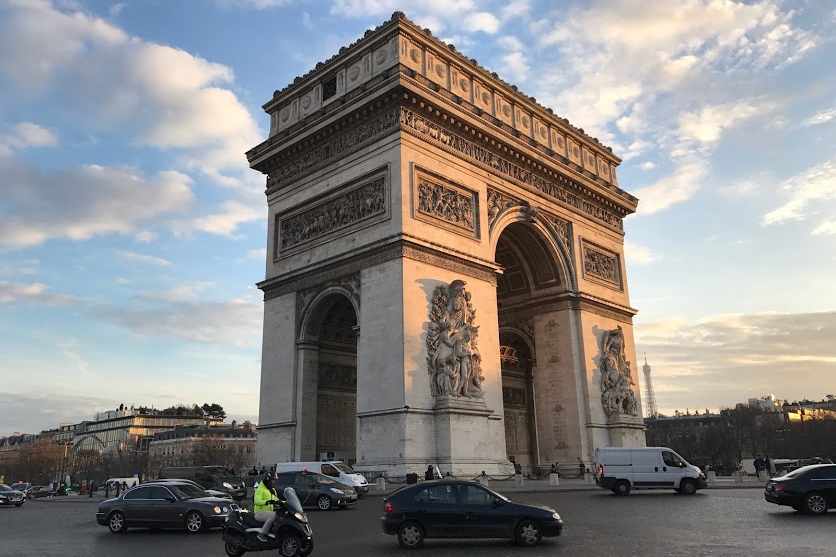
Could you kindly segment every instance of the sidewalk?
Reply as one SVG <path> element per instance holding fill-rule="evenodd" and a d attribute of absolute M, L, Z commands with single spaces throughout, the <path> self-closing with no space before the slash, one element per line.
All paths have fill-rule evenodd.
<path fill-rule="evenodd" d="M 488 487 L 503 494 L 520 493 L 567 492 L 590 491 L 600 491 L 601 489 L 593 483 L 589 484 L 586 480 L 576 478 L 560 479 L 560 486 L 549 486 L 549 479 L 537 480 L 526 479 L 521 486 L 514 479 L 490 481 Z M 763 489 L 765 485 L 765 480 L 750 479 L 744 478 L 744 482 L 735 482 L 733 478 L 718 478 L 716 482 L 708 485 L 707 489 L 730 489 L 753 488 Z M 387 483 L 384 491 L 377 490 L 375 484 L 370 484 L 370 492 L 365 496 L 378 497 L 389 495 L 406 484 L 400 483 Z"/>

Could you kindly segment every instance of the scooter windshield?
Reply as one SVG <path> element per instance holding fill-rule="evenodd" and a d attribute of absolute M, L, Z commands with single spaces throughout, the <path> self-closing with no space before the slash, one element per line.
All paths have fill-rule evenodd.
<path fill-rule="evenodd" d="M 286 504 L 288 508 L 295 512 L 301 513 L 304 517 L 305 515 L 301 505 L 301 504 L 295 491 L 293 487 L 287 487 L 283 493 Z"/>

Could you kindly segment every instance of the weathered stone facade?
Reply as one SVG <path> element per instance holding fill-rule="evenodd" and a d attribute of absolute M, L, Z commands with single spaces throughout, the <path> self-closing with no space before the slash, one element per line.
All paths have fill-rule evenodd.
<path fill-rule="evenodd" d="M 619 188 L 615 170 L 620 161 L 610 150 L 397 13 L 392 19 L 275 95 L 263 108 L 271 117 L 271 137 L 247 153 L 251 166 L 267 175 L 268 255 L 264 282 L 265 310 L 259 443 L 260 461 L 309 460 L 331 452 L 363 469 L 401 474 L 434 464 L 455 474 L 502 473 L 511 469 L 509 459 L 526 464 L 590 460 L 597 446 L 644 444 L 643 423 L 629 411 L 640 406 L 637 378 L 623 376 L 635 356 L 623 255 L 623 218 L 636 210 L 637 199 Z M 618 371 L 607 366 L 604 334 L 620 330 Z M 636 394 L 629 402 L 623 386 L 626 379 Z"/>

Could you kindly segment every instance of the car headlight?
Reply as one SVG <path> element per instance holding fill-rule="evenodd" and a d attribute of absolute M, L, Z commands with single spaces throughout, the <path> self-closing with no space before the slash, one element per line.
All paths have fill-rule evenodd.
<path fill-rule="evenodd" d="M 215 513 L 220 514 L 221 512 L 221 508 L 219 506 L 215 506 L 213 510 L 214 510 Z"/>
<path fill-rule="evenodd" d="M 560 515 L 556 512 L 554 512 L 552 516 L 555 520 L 560 520 Z"/>
<path fill-rule="evenodd" d="M 233 489 L 233 487 L 230 483 L 226 482 L 223 482 L 222 485 L 227 489 Z"/>
<path fill-rule="evenodd" d="M 330 488 L 332 492 L 333 492 L 341 496 L 343 496 L 345 495 L 344 491 L 341 490 L 336 488 Z"/>

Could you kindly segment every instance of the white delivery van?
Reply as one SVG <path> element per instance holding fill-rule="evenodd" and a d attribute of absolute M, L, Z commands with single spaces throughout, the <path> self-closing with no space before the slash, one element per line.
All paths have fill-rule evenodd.
<path fill-rule="evenodd" d="M 671 489 L 681 493 L 694 494 L 698 490 L 707 487 L 706 477 L 699 468 L 692 465 L 670 448 L 662 447 L 630 448 L 614 447 L 598 448 L 595 453 L 596 471 L 595 475 L 596 483 L 599 487 L 610 490 L 619 495 L 628 495 L 632 488 Z"/>
<path fill-rule="evenodd" d="M 360 495 L 368 493 L 369 489 L 368 483 L 364 476 L 355 472 L 351 467 L 340 461 L 326 461 L 320 462 L 313 461 L 309 462 L 292 462 L 276 463 L 276 473 L 299 471 L 315 472 L 332 478 L 339 483 L 352 487 Z"/>

